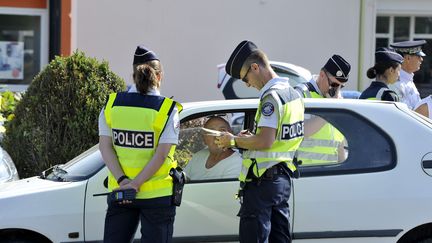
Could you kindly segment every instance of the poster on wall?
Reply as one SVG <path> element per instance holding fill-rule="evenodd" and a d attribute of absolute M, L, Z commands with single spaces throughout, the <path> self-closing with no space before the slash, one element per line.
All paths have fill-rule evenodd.
<path fill-rule="evenodd" d="M 21 80 L 23 79 L 24 47 L 24 42 L 16 42 L 0 41 L 0 79 L 10 79 Z"/>

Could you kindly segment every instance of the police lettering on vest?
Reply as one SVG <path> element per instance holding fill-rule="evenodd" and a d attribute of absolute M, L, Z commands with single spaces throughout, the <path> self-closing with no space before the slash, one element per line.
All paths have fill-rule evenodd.
<path fill-rule="evenodd" d="M 154 132 L 146 131 L 132 131 L 124 130 L 112 129 L 113 138 L 114 142 L 115 145 L 123 147 L 136 148 L 154 148 Z"/>
<path fill-rule="evenodd" d="M 282 140 L 289 140 L 294 138 L 301 137 L 304 135 L 304 122 L 302 121 L 300 121 L 293 124 L 282 124 L 281 139 Z"/>

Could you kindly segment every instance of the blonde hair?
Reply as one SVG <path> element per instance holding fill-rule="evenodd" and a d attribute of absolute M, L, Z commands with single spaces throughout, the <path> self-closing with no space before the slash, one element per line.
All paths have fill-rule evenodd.
<path fill-rule="evenodd" d="M 135 65 L 133 66 L 134 70 L 133 77 L 136 87 L 139 92 L 143 94 L 146 94 L 151 87 L 159 88 L 160 82 L 160 80 L 158 76 L 162 73 L 162 68 L 161 63 L 157 60 L 153 60 L 142 64 Z"/>

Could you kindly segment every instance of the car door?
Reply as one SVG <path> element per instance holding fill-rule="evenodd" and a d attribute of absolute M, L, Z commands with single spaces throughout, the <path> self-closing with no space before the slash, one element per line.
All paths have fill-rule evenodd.
<path fill-rule="evenodd" d="M 395 211 L 391 207 L 389 200 L 392 196 L 397 197 L 397 189 L 388 182 L 394 179 L 396 160 L 396 148 L 391 138 L 375 124 L 356 113 L 346 109 L 307 109 L 305 117 L 305 135 L 308 128 L 307 123 L 312 119 L 318 117 L 323 119 L 341 133 L 344 137 L 343 148 L 343 159 L 339 160 L 315 163 L 307 163 L 300 166 L 301 178 L 294 181 L 294 238 L 296 242 L 394 242 L 394 237 L 402 231 L 398 225 L 390 220 Z"/>
<path fill-rule="evenodd" d="M 208 150 L 203 138 L 202 126 L 210 119 L 217 119 L 223 121 L 234 130 L 230 132 L 237 133 L 242 129 L 243 125 L 238 118 L 244 116 L 244 113 L 233 113 L 225 111 L 214 111 L 210 113 L 194 114 L 193 119 L 187 118 L 183 119 L 181 126 L 178 145 L 175 153 L 176 159 L 181 167 L 185 170 L 188 180 L 185 186 L 181 206 L 177 208 L 177 211 L 174 228 L 174 239 L 186 242 L 215 241 L 233 241 L 238 239 L 238 219 L 237 215 L 240 205 L 236 196 L 239 186 L 237 178 L 240 172 L 241 160 L 240 156 L 236 150 L 236 160 L 231 160 L 229 164 L 222 161 L 210 168 L 205 168 L 206 160 L 207 157 L 199 155 Z"/>

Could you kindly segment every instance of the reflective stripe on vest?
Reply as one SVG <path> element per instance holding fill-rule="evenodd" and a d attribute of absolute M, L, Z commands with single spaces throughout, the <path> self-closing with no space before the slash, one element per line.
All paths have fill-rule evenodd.
<path fill-rule="evenodd" d="M 181 106 L 172 100 L 161 96 L 142 95 L 138 93 L 118 93 L 116 94 L 111 94 L 105 108 L 105 119 L 112 132 L 113 146 L 124 173 L 131 179 L 135 178 L 143 169 L 152 158 L 158 145 L 160 136 L 175 106 L 177 106 L 180 112 Z M 176 167 L 176 163 L 173 159 L 173 155 L 176 147 L 172 146 L 168 155 L 164 162 L 157 172 L 149 178 L 146 182 L 142 184 L 136 197 L 140 199 L 168 196 L 172 194 L 172 179 L 169 175 L 169 169 Z M 108 181 L 108 187 L 110 191 L 118 186 L 117 182 L 113 175 L 109 172 Z"/>
<path fill-rule="evenodd" d="M 246 178 L 250 167 L 253 166 L 252 171 L 255 177 L 260 177 L 265 171 L 267 169 L 279 163 L 284 162 L 292 172 L 296 170 L 296 168 L 292 162 L 296 150 L 299 146 L 302 140 L 304 132 L 303 124 L 304 114 L 304 106 L 303 101 L 297 91 L 290 87 L 289 89 L 270 89 L 264 94 L 260 102 L 255 118 L 256 125 L 258 123 L 261 117 L 261 108 L 264 97 L 271 94 L 278 105 L 279 118 L 276 139 L 269 149 L 257 151 L 255 150 L 250 150 L 244 151 L 243 156 L 242 168 L 240 173 L 239 180 L 243 182 L 251 178 Z M 256 134 L 259 134 L 261 128 L 257 127 L 256 130 Z"/>
<path fill-rule="evenodd" d="M 305 98 L 325 98 L 319 94 L 319 93 L 314 90 L 309 90 L 308 84 L 311 86 L 313 85 L 311 83 L 302 83 L 296 86 L 296 90 L 300 91 L 301 95 Z"/>
<path fill-rule="evenodd" d="M 392 91 L 390 89 L 383 87 L 384 88 L 380 88 L 376 94 L 375 97 L 366 98 L 369 100 L 382 100 L 384 92 L 388 91 Z"/>
<path fill-rule="evenodd" d="M 343 141 L 344 137 L 341 132 L 329 123 L 326 123 L 322 128 L 314 134 L 304 139 L 298 150 L 298 159 L 301 160 L 304 165 L 308 164 L 319 163 L 331 163 L 338 162 L 338 149 L 340 145 Z M 316 92 L 312 90 L 312 98 L 324 98 Z"/>
<path fill-rule="evenodd" d="M 298 159 L 301 160 L 303 165 L 317 163 L 333 163 L 338 162 L 338 155 L 339 151 L 338 149 L 345 137 L 333 126 L 329 123 L 327 123 L 317 132 L 311 136 L 304 139 L 298 150 Z"/>
<path fill-rule="evenodd" d="M 382 99 L 384 92 L 389 91 L 391 90 L 387 88 L 382 88 L 377 92 L 376 97 L 377 100 L 382 100 Z"/>

